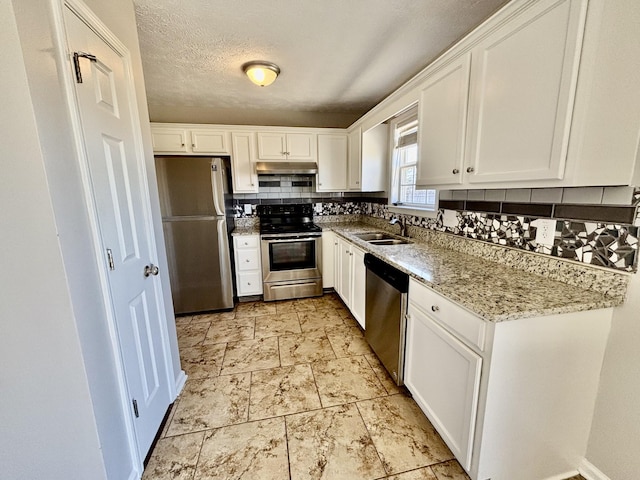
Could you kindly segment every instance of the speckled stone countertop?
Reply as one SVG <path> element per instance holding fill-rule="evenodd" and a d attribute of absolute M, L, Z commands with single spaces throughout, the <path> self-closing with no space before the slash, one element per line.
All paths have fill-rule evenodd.
<path fill-rule="evenodd" d="M 516 269 L 430 243 L 416 242 L 399 245 L 377 246 L 357 238 L 354 234 L 381 230 L 364 223 L 345 224 L 341 223 L 332 224 L 326 223 L 321 227 L 331 230 L 367 251 L 393 265 L 442 295 L 489 321 L 493 322 L 612 307 L 622 304 L 623 298 L 611 297 L 591 290 L 587 290 Z"/>
<path fill-rule="evenodd" d="M 234 230 L 232 232 L 232 236 L 260 235 L 259 234 L 259 226 L 260 225 L 257 224 L 250 226 L 236 226 Z"/>

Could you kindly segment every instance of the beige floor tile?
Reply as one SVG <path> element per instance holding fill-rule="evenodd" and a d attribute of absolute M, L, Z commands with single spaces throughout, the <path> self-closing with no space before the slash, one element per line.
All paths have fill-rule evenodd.
<path fill-rule="evenodd" d="M 180 349 L 180 355 L 182 367 L 189 378 L 200 378 L 210 376 L 216 376 L 220 374 L 221 367 L 226 344 L 221 344 L 199 345 L 198 346 L 185 348 Z"/>
<path fill-rule="evenodd" d="M 253 317 L 263 315 L 269 315 L 276 314 L 276 307 L 274 303 L 268 302 L 248 302 L 246 303 L 239 303 L 236 307 L 235 314 L 235 318 L 240 318 Z"/>
<path fill-rule="evenodd" d="M 414 401 L 410 398 L 403 395 L 394 395 L 378 399 L 358 402 L 357 405 L 388 474 L 393 474 L 431 465 L 447 460 L 453 459 L 453 455 Z"/>
<path fill-rule="evenodd" d="M 343 327 L 327 329 L 327 335 L 337 357 L 343 357 L 347 356 L 371 354 L 372 352 L 360 329 L 356 327 Z"/>
<path fill-rule="evenodd" d="M 249 412 L 249 419 L 254 420 L 290 414 L 317 409 L 321 406 L 311 367 L 306 364 L 298 365 L 260 371 L 252 373 Z"/>
<path fill-rule="evenodd" d="M 221 374 L 224 375 L 273 368 L 280 366 L 280 362 L 277 337 L 266 338 L 228 343 L 225 354 Z"/>
<path fill-rule="evenodd" d="M 469 476 L 468 476 L 459 463 L 455 459 L 450 461 L 431 466 L 431 468 L 435 474 L 437 480 L 470 480 Z M 574 480 L 578 480 L 579 476 L 574 478 L 573 476 Z"/>
<path fill-rule="evenodd" d="M 438 480 L 433 472 L 430 467 L 427 467 L 387 477 L 388 480 Z"/>
<path fill-rule="evenodd" d="M 312 368 L 323 407 L 337 405 L 387 395 L 386 391 L 381 385 L 364 356 L 354 356 L 312 363 Z"/>
<path fill-rule="evenodd" d="M 222 428 L 207 433 L 204 440 L 194 480 L 289 480 L 285 425 L 284 418 L 274 418 L 255 422 L 251 422 Z"/>
<path fill-rule="evenodd" d="M 209 313 L 205 314 L 194 315 L 192 318 L 192 323 L 207 322 L 212 322 L 222 320 L 229 320 L 235 318 L 235 309 L 234 311 Z"/>
<path fill-rule="evenodd" d="M 382 478 L 385 473 L 379 458 L 371 442 L 369 435 L 355 406 L 351 404 L 288 416 L 286 418 L 291 476 L 291 480 L 365 480 Z"/>
<path fill-rule="evenodd" d="M 296 300 L 284 300 L 283 301 L 279 301 L 275 302 L 274 303 L 276 307 L 276 313 L 279 314 L 296 312 L 295 307 Z"/>
<path fill-rule="evenodd" d="M 204 432 L 199 432 L 179 436 L 160 439 L 155 447 L 142 477 L 142 480 L 191 480 L 194 474 L 204 436 Z"/>
<path fill-rule="evenodd" d="M 176 326 L 182 325 L 186 325 L 190 323 L 193 317 L 190 315 L 181 315 L 175 317 Z"/>
<path fill-rule="evenodd" d="M 344 304 L 337 295 L 329 294 L 318 298 L 313 302 L 317 310 L 323 309 L 330 308 L 344 308 Z"/>
<path fill-rule="evenodd" d="M 294 312 L 289 313 L 281 313 L 273 315 L 267 315 L 255 317 L 255 338 L 259 338 L 292 334 L 297 334 L 301 333 L 300 323 L 298 319 L 298 314 Z"/>
<path fill-rule="evenodd" d="M 353 316 L 349 310 L 345 307 L 344 306 L 340 307 L 335 307 L 334 310 L 337 315 L 344 319 L 351 319 L 355 320 Z"/>
<path fill-rule="evenodd" d="M 402 388 L 397 386 L 397 385 L 391 376 L 380 362 L 378 358 L 373 353 L 365 355 L 365 357 L 372 368 L 378 379 L 389 394 L 394 394 L 402 392 Z"/>
<path fill-rule="evenodd" d="M 243 374 L 188 380 L 178 402 L 175 413 L 166 435 L 171 436 L 246 422 L 248 417 L 250 373 Z"/>
<path fill-rule="evenodd" d="M 160 436 L 160 438 L 164 438 L 167 436 L 168 430 L 175 413 L 179 399 L 176 399 L 172 405 L 170 407 L 170 411 Z"/>
<path fill-rule="evenodd" d="M 179 348 L 185 348 L 203 344 L 210 326 L 209 322 L 195 324 L 191 323 L 184 325 L 176 325 Z"/>
<path fill-rule="evenodd" d="M 221 321 L 212 322 L 204 341 L 205 344 L 221 343 L 234 342 L 254 339 L 255 317 L 248 317 L 246 318 L 238 318 Z"/>
<path fill-rule="evenodd" d="M 343 326 L 344 323 L 341 317 L 332 309 L 326 309 L 328 310 L 309 311 L 299 312 L 298 315 L 302 331 L 304 332 L 323 331 L 327 328 L 333 328 L 337 326 Z"/>
<path fill-rule="evenodd" d="M 333 350 L 327 336 L 322 332 L 312 332 L 306 334 L 282 336 L 278 338 L 279 344 L 281 364 L 283 366 L 305 363 L 315 362 L 316 361 L 336 358 Z"/>

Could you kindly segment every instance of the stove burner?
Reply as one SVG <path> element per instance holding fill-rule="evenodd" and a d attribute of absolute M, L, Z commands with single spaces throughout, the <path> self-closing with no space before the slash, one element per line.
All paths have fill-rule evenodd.
<path fill-rule="evenodd" d="M 321 228 L 313 223 L 313 209 L 311 204 L 278 204 L 274 205 L 258 205 L 257 213 L 260 219 L 260 234 L 293 233 L 309 233 L 322 232 Z"/>

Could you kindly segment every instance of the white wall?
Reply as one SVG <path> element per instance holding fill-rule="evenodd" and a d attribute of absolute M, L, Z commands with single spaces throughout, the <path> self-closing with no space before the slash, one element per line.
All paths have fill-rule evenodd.
<path fill-rule="evenodd" d="M 21 479 L 106 479 L 84 365 L 63 263 L 35 120 L 12 7 L 10 0 L 0 0 L 0 91 L 4 92 L 0 112 L 0 131 L 3 137 L 0 158 L 0 247 L 1 256 L 0 279 L 0 315 L 2 332 L 0 336 L 0 461 L 2 478 Z"/>
<path fill-rule="evenodd" d="M 603 367 L 594 417 L 586 457 L 588 461 L 613 480 L 637 480 L 640 476 L 640 274 L 634 274 L 631 281 L 626 302 L 615 311 Z"/>

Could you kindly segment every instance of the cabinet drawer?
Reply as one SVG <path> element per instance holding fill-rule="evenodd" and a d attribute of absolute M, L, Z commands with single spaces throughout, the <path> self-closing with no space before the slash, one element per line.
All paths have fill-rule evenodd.
<path fill-rule="evenodd" d="M 261 272 L 257 271 L 255 272 L 250 272 L 238 273 L 237 277 L 238 285 L 237 283 L 238 296 L 257 295 L 263 292 L 262 276 Z"/>
<path fill-rule="evenodd" d="M 409 292 L 409 302 L 421 309 L 443 326 L 469 344 L 483 351 L 484 347 L 486 331 L 486 322 L 482 319 L 412 279 L 411 278 Z"/>
<path fill-rule="evenodd" d="M 257 249 L 259 246 L 259 237 L 254 235 L 248 236 L 238 236 L 233 238 L 235 243 L 236 249 L 240 249 L 251 248 Z"/>
<path fill-rule="evenodd" d="M 239 249 L 236 253 L 238 271 L 244 271 L 261 270 L 261 265 L 259 251 L 256 249 L 246 249 L 248 250 Z"/>

